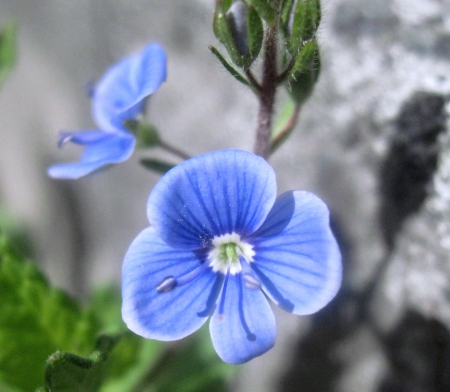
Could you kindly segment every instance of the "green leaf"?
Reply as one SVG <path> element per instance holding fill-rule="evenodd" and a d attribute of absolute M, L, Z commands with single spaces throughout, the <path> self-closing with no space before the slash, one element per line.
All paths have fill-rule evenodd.
<path fill-rule="evenodd" d="M 142 165 L 151 170 L 155 171 L 159 173 L 164 174 L 174 167 L 176 165 L 171 163 L 170 163 L 156 159 L 141 159 L 140 162 Z"/>
<path fill-rule="evenodd" d="M 16 51 L 17 29 L 17 24 L 13 21 L 9 21 L 4 27 L 0 33 L 0 87 L 14 67 L 16 63 Z"/>
<path fill-rule="evenodd" d="M 33 390 L 44 383 L 44 368 L 47 357 L 57 350 L 65 350 L 83 354 L 88 353 L 95 339 L 95 323 L 91 314 L 81 311 L 75 301 L 62 291 L 50 287 L 46 280 L 33 263 L 24 261 L 19 258 L 17 253 L 12 252 L 9 243 L 4 236 L 0 236 L 0 384 L 5 384 L 11 387 L 27 391 Z"/>
<path fill-rule="evenodd" d="M 294 12 L 289 44 L 288 48 L 293 56 L 297 55 L 301 49 L 304 42 L 315 38 L 315 35 L 320 23 L 321 17 L 321 7 L 320 0 L 298 0 L 293 11 Z"/>
<path fill-rule="evenodd" d="M 98 392 L 104 378 L 106 362 L 111 351 L 121 337 L 119 336 L 113 336 L 101 335 L 97 341 L 95 351 L 86 358 L 82 357 L 66 352 L 58 351 L 51 355 L 47 361 L 45 372 L 45 387 L 47 392 Z"/>

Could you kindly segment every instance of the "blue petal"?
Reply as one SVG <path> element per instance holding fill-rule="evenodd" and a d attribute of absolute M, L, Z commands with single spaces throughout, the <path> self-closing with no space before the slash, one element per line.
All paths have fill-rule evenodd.
<path fill-rule="evenodd" d="M 250 237 L 249 242 L 253 243 L 255 253 L 254 262 L 250 264 L 260 280 L 267 295 L 279 306 L 285 310 L 300 315 L 304 315 L 314 313 L 327 304 L 335 295 L 340 287 L 341 279 L 341 256 L 338 246 L 329 226 L 329 213 L 325 204 L 318 197 L 308 192 L 302 191 L 294 192 L 290 191 L 283 194 L 278 197 L 266 220 L 259 230 Z"/>
<path fill-rule="evenodd" d="M 274 171 L 263 158 L 248 152 L 237 150 L 222 150 L 195 157 L 184 162 L 169 171 L 156 185 L 150 195 L 147 208 L 149 220 L 161 238 L 171 246 L 181 249 L 198 249 L 208 246 L 214 236 L 235 232 L 241 235 L 250 234 L 260 226 L 266 217 L 276 198 L 276 184 Z"/>
<path fill-rule="evenodd" d="M 77 179 L 102 168 L 108 165 L 118 163 L 127 160 L 131 155 L 134 149 L 135 144 L 135 140 L 134 136 L 127 132 L 117 132 L 88 131 L 62 135 L 70 140 L 78 144 L 86 145 L 85 149 L 79 162 L 59 164 L 51 166 L 48 170 L 48 175 L 53 178 L 64 179 Z M 59 142 L 64 144 L 64 139 Z"/>
<path fill-rule="evenodd" d="M 181 287 L 177 286 L 168 292 L 159 292 L 155 289 L 168 277 L 178 278 L 194 270 L 202 264 L 199 258 L 194 252 L 176 250 L 168 246 L 160 240 L 152 227 L 141 232 L 131 245 L 125 257 L 122 272 L 122 294 L 123 298 L 122 313 L 123 318 L 129 328 L 134 332 L 144 337 L 166 341 L 180 339 L 194 332 L 202 326 L 211 313 L 210 294 L 213 292 L 216 280 L 220 278 L 220 274 L 215 274 L 209 267 L 195 280 Z"/>
<path fill-rule="evenodd" d="M 157 90 L 166 79 L 166 56 L 163 48 L 158 44 L 154 43 L 147 46 L 142 52 L 124 59 L 109 69 L 99 83 L 94 93 L 92 110 L 94 118 L 101 129 L 108 130 L 124 130 L 124 120 L 135 119 L 142 111 L 146 98 Z"/>
<path fill-rule="evenodd" d="M 275 343 L 276 333 L 275 318 L 267 300 L 261 290 L 248 289 L 243 286 L 241 273 L 234 275 L 229 275 L 227 284 L 222 293 L 221 303 L 211 318 L 210 331 L 213 345 L 218 354 L 223 361 L 234 364 L 241 364 L 263 354 L 273 347 Z"/>

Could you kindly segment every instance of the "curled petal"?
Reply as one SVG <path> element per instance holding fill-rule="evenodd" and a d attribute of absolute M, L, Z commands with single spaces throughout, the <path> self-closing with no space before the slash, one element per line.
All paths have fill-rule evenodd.
<path fill-rule="evenodd" d="M 218 354 L 223 361 L 234 364 L 241 364 L 263 354 L 274 346 L 276 334 L 275 318 L 267 300 L 260 290 L 249 289 L 244 287 L 241 274 L 228 275 L 227 283 L 222 292 L 220 302 L 213 315 L 210 322 L 210 331 L 213 345 Z"/>
<path fill-rule="evenodd" d="M 141 52 L 135 55 L 127 57 L 109 69 L 99 83 L 93 95 L 93 115 L 100 128 L 108 131 L 115 130 L 123 130 L 125 120 L 134 119 L 141 113 L 147 97 L 155 92 L 166 79 L 166 55 L 161 45 L 154 43 L 149 45 Z"/>
<path fill-rule="evenodd" d="M 327 304 L 335 295 L 340 287 L 341 279 L 341 256 L 338 246 L 329 226 L 329 212 L 325 204 L 317 197 L 309 192 L 301 191 L 294 192 L 290 191 L 283 194 L 278 197 L 264 224 L 252 235 L 250 240 L 254 245 L 254 262 L 250 264 L 268 296 L 279 306 L 285 310 L 296 314 L 303 315 L 314 313 Z"/>
<path fill-rule="evenodd" d="M 150 195 L 147 208 L 149 220 L 161 238 L 171 246 L 181 249 L 197 249 L 207 247 L 213 237 L 235 232 L 242 236 L 253 232 L 262 224 L 274 202 L 276 195 L 276 184 L 274 171 L 264 159 L 251 153 L 239 150 L 222 150 L 191 158 L 172 169 L 157 183 Z"/>
<path fill-rule="evenodd" d="M 131 245 L 125 257 L 122 272 L 122 295 L 123 299 L 122 312 L 123 318 L 130 330 L 146 338 L 168 341 L 180 339 L 194 332 L 202 326 L 211 313 L 211 296 L 217 288 L 216 282 L 220 275 L 212 273 L 208 267 L 195 276 L 195 280 L 187 284 L 178 286 L 171 280 L 191 274 L 202 264 L 198 254 L 193 252 L 176 250 L 170 247 L 160 240 L 152 227 L 141 232 Z"/>
<path fill-rule="evenodd" d="M 53 178 L 66 179 L 77 179 L 81 177 L 103 168 L 109 165 L 125 161 L 130 157 L 134 149 L 135 143 L 135 137 L 127 132 L 104 132 L 96 130 L 94 131 L 76 132 L 63 134 L 59 144 L 61 145 L 70 141 L 78 144 L 85 145 L 85 149 L 79 162 L 58 164 L 51 166 L 48 170 L 48 175 Z"/>

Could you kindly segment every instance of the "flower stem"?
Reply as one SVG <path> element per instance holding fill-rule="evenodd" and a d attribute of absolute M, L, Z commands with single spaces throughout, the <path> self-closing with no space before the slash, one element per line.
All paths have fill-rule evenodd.
<path fill-rule="evenodd" d="M 160 140 L 158 144 L 159 147 L 179 157 L 184 160 L 190 159 L 192 157 L 190 156 L 179 149 L 167 143 L 162 140 Z"/>
<path fill-rule="evenodd" d="M 277 39 L 276 28 L 269 26 L 266 30 L 266 34 L 264 46 L 264 61 L 260 95 L 259 98 L 259 107 L 258 122 L 254 152 L 264 158 L 268 158 L 270 151 L 270 143 L 272 119 L 273 109 L 277 85 Z"/>

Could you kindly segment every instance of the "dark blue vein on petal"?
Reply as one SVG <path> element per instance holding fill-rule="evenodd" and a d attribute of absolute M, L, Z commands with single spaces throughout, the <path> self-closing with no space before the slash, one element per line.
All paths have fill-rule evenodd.
<path fill-rule="evenodd" d="M 277 303 L 279 307 L 289 312 L 293 311 L 295 307 L 293 303 L 284 297 L 271 281 L 258 267 L 255 263 L 251 263 L 251 266 L 255 272 L 259 279 L 263 285 L 270 293 L 274 299 Z"/>
<path fill-rule="evenodd" d="M 238 305 L 239 309 L 239 314 L 242 325 L 246 333 L 248 341 L 256 341 L 257 338 L 255 334 L 251 332 L 251 331 L 249 327 L 245 318 L 244 307 L 244 300 L 243 295 L 244 286 L 243 288 L 242 278 L 241 274 L 238 274 L 237 279 L 238 277 L 239 295 Z"/>
<path fill-rule="evenodd" d="M 215 308 L 219 294 L 220 294 L 223 285 L 224 275 L 222 274 L 216 274 L 216 279 L 206 301 L 205 309 L 196 314 L 200 317 L 205 317 L 210 316 L 213 312 Z"/>

